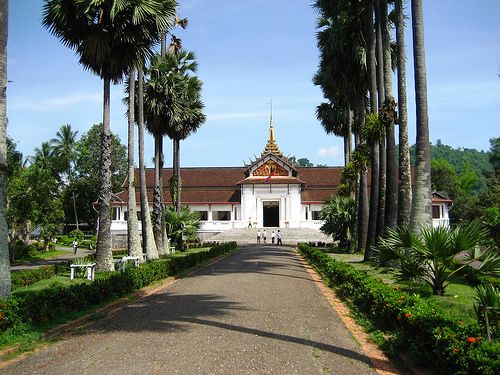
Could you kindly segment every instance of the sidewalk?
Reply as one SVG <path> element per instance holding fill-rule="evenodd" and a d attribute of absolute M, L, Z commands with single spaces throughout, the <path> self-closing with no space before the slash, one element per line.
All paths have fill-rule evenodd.
<path fill-rule="evenodd" d="M 30 269 L 35 269 L 45 265 L 53 265 L 58 263 L 62 261 L 70 260 L 76 258 L 80 258 L 91 254 L 95 254 L 95 250 L 83 249 L 79 248 L 76 255 L 73 255 L 73 250 L 69 247 L 56 246 L 56 250 L 67 251 L 67 254 L 62 254 L 56 257 L 46 259 L 42 259 L 18 265 L 11 266 L 11 271 L 14 271 Z"/>

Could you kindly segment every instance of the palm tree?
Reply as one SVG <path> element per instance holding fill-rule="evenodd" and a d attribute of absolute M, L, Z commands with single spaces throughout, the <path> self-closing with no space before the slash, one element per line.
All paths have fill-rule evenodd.
<path fill-rule="evenodd" d="M 140 193 L 141 203 L 142 236 L 143 248 L 148 259 L 157 259 L 159 256 L 157 248 L 155 244 L 149 208 L 144 158 L 144 111 L 143 107 L 144 99 L 144 87 L 143 70 L 141 66 L 138 69 L 138 132 L 139 154 Z"/>
<path fill-rule="evenodd" d="M 41 146 L 34 149 L 34 155 L 27 158 L 32 164 L 36 163 L 43 169 L 49 169 L 53 170 L 55 175 L 53 148 L 50 142 L 42 142 Z"/>
<path fill-rule="evenodd" d="M 429 127 L 428 118 L 427 89 L 424 36 L 423 4 L 423 0 L 411 0 L 412 14 L 413 52 L 414 58 L 416 113 L 416 154 L 414 184 L 410 222 L 410 228 L 415 233 L 426 227 L 430 227 L 432 222 L 431 172 L 430 167 Z"/>
<path fill-rule="evenodd" d="M 398 93 L 398 115 L 399 137 L 399 178 L 398 201 L 398 218 L 397 223 L 398 227 L 404 227 L 408 225 L 410 220 L 411 206 L 411 176 L 409 151 L 408 128 L 407 100 L 406 85 L 406 58 L 404 28 L 404 12 L 402 0 L 395 0 L 396 20 L 397 61 Z"/>
<path fill-rule="evenodd" d="M 165 210 L 165 220 L 167 235 L 171 238 L 180 238 L 182 243 L 182 238 L 190 239 L 194 239 L 201 226 L 200 217 L 199 213 L 196 211 L 192 211 L 186 206 L 181 207 L 181 209 L 178 213 L 175 207 L 171 206 Z M 182 250 L 182 246 L 177 249 Z"/>
<path fill-rule="evenodd" d="M 51 139 L 50 143 L 53 149 L 52 151 L 54 156 L 58 159 L 58 163 L 61 163 L 60 167 L 66 175 L 67 188 L 70 188 L 73 182 L 73 175 L 74 165 L 78 156 L 77 142 L 76 138 L 79 131 L 73 131 L 70 124 L 65 124 L 60 127 L 59 131 L 57 131 L 55 138 Z M 76 207 L 76 201 L 75 192 L 73 189 L 72 193 L 73 207 L 76 226 L 76 229 L 79 229 L 78 217 Z"/>
<path fill-rule="evenodd" d="M 142 63 L 152 52 L 153 45 L 160 41 L 162 33 L 172 26 L 175 15 L 176 2 L 172 0 L 151 0 L 146 2 L 129 0 L 106 0 L 89 2 L 76 0 L 45 0 L 43 11 L 43 25 L 65 45 L 78 53 L 80 63 L 103 79 L 103 130 L 101 140 L 101 150 L 99 204 L 99 228 L 97 250 L 97 268 L 101 270 L 113 270 L 111 247 L 110 219 L 111 201 L 111 161 L 110 102 L 110 84 L 120 82 L 131 67 Z"/>
<path fill-rule="evenodd" d="M 331 235 L 333 240 L 339 241 L 339 247 L 347 249 L 350 253 L 356 221 L 356 204 L 354 199 L 350 197 L 340 196 L 330 196 L 324 203 L 320 212 L 320 216 L 324 223 L 320 229 L 324 234 Z"/>
<path fill-rule="evenodd" d="M 128 170 L 127 187 L 128 193 L 127 210 L 128 214 L 127 219 L 127 240 L 129 255 L 132 256 L 137 256 L 141 261 L 143 258 L 143 252 L 141 247 L 138 229 L 138 221 L 136 209 L 137 205 L 136 198 L 136 194 L 134 166 L 134 142 L 135 112 L 135 81 L 136 69 L 132 66 L 129 71 L 128 94 Z"/>
<path fill-rule="evenodd" d="M 388 16 L 388 0 L 380 0 L 381 25 L 382 35 L 383 58 L 384 72 L 384 81 L 385 99 L 383 109 L 381 116 L 385 123 L 386 133 L 386 190 L 384 227 L 394 228 L 397 224 L 397 195 L 398 189 L 397 185 L 396 168 L 395 138 L 394 125 L 394 105 L 395 103 L 392 91 L 392 70 L 391 51 L 390 28 Z"/>
<path fill-rule="evenodd" d="M 6 204 L 7 200 L 7 141 L 6 137 L 7 119 L 6 111 L 7 107 L 6 91 L 7 83 L 7 51 L 8 29 L 8 0 L 2 0 L 0 3 L 0 100 L 0 296 L 4 298 L 8 297 L 11 291 L 11 277 L 9 256 L 7 214 L 7 208 Z"/>

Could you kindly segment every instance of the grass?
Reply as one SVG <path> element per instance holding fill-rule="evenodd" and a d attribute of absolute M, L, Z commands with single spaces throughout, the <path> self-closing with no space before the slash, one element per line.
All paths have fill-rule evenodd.
<path fill-rule="evenodd" d="M 72 280 L 70 279 L 69 270 L 67 275 L 57 275 L 49 279 L 44 279 L 37 282 L 31 285 L 24 287 L 19 288 L 13 291 L 12 294 L 17 295 L 22 295 L 28 293 L 35 292 L 46 289 L 54 289 L 66 286 L 82 283 L 89 283 L 93 282 L 84 278 L 76 278 Z"/>
<path fill-rule="evenodd" d="M 61 255 L 68 254 L 68 253 L 69 252 L 60 250 L 54 249 L 56 250 L 49 250 L 45 252 L 33 251 L 30 252 L 25 256 L 16 260 L 16 261 L 11 264 L 13 265 L 21 265 L 30 262 L 46 259 L 53 258 Z"/>
<path fill-rule="evenodd" d="M 445 291 L 445 296 L 432 295 L 432 289 L 428 284 L 419 282 L 403 281 L 397 280 L 397 271 L 389 267 L 374 266 L 369 263 L 363 262 L 363 254 L 356 253 L 352 254 L 341 253 L 334 250 L 328 252 L 331 257 L 338 261 L 348 263 L 357 269 L 364 272 L 368 275 L 376 278 L 388 285 L 396 285 L 406 292 L 420 295 L 422 299 L 431 302 L 447 312 L 451 317 L 462 321 L 466 324 L 473 323 L 477 321 L 473 306 L 475 294 L 475 289 L 463 280 L 458 278 L 452 279 Z"/>

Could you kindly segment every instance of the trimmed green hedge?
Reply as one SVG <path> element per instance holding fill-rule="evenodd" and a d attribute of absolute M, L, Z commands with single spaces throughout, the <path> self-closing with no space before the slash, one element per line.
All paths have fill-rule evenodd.
<path fill-rule="evenodd" d="M 202 252 L 183 254 L 179 256 L 145 262 L 137 268 L 130 267 L 123 273 L 106 273 L 92 283 L 85 283 L 35 291 L 20 292 L 5 299 L 0 298 L 0 332 L 10 329 L 19 324 L 38 325 L 47 323 L 66 313 L 79 311 L 127 294 L 146 286 L 166 278 L 209 259 L 233 251 L 238 246 L 234 242 L 219 245 Z"/>
<path fill-rule="evenodd" d="M 29 286 L 41 280 L 48 279 L 56 275 L 62 274 L 67 272 L 68 265 L 66 261 L 64 264 L 55 265 L 51 265 L 41 266 L 40 268 L 31 270 L 24 270 L 16 271 L 11 274 L 11 286 L 12 290 L 14 290 L 23 287 Z"/>
<path fill-rule="evenodd" d="M 443 374 L 500 374 L 500 343 L 496 341 L 489 342 L 481 337 L 480 327 L 476 326 L 464 326 L 461 322 L 451 319 L 445 312 L 415 295 L 411 295 L 388 285 L 345 263 L 336 261 L 320 250 L 312 248 L 305 244 L 299 244 L 299 250 L 328 280 L 336 289 L 340 297 L 348 299 L 378 327 L 394 332 L 398 337 L 398 348 L 407 351 L 416 359 L 423 363 L 431 364 Z"/>

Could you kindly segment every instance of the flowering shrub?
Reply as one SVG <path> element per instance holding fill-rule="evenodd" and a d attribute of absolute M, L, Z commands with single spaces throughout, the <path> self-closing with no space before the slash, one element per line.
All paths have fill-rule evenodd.
<path fill-rule="evenodd" d="M 500 343 L 496 341 L 489 342 L 481 338 L 480 329 L 477 325 L 466 326 L 460 321 L 453 320 L 443 311 L 414 295 L 410 295 L 394 287 L 385 284 L 379 280 L 368 276 L 364 273 L 343 262 L 337 262 L 319 249 L 314 249 L 304 244 L 299 244 L 299 250 L 328 280 L 331 286 L 335 287 L 340 297 L 348 299 L 378 326 L 396 333 L 399 337 L 401 349 L 410 352 L 413 357 L 424 363 L 431 363 L 443 374 L 492 374 L 500 373 Z"/>

